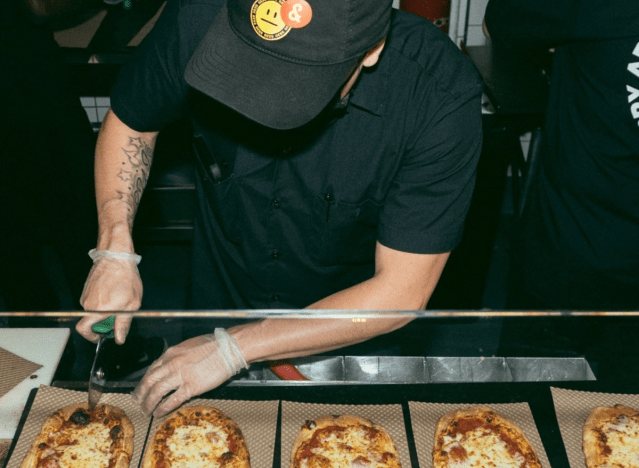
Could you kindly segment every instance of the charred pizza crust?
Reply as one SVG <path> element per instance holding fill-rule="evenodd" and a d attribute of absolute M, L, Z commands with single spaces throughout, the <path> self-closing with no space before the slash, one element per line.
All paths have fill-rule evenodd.
<path fill-rule="evenodd" d="M 399 456 L 395 443 L 385 429 L 369 420 L 355 415 L 339 415 L 337 416 L 326 416 L 313 420 L 307 420 L 294 442 L 291 454 L 290 468 L 336 468 L 345 466 L 354 467 L 378 467 L 401 468 Z"/>
<path fill-rule="evenodd" d="M 475 456 L 484 458 L 482 465 L 486 462 L 485 458 L 487 454 L 482 452 L 494 452 L 481 447 L 478 439 L 469 437 L 469 433 L 484 437 L 475 432 L 480 427 L 485 429 L 479 433 L 485 435 L 484 443 L 492 441 L 499 444 L 504 443 L 502 452 L 512 460 L 511 466 L 517 466 L 523 468 L 542 468 L 539 460 L 532 446 L 522 431 L 515 423 L 486 406 L 478 406 L 447 413 L 439 419 L 436 426 L 433 453 L 433 460 L 434 468 L 441 468 L 457 465 L 466 461 Z M 495 465 L 504 467 L 509 466 L 502 461 L 491 460 Z M 498 439 L 488 438 L 490 432 L 494 433 Z"/>
<path fill-rule="evenodd" d="M 171 468 L 179 457 L 182 466 L 197 466 L 233 468 L 250 468 L 250 459 L 247 444 L 239 426 L 230 418 L 218 409 L 207 406 L 194 406 L 182 408 L 173 412 L 157 427 L 154 436 L 150 438 L 141 463 L 141 468 Z"/>
<path fill-rule="evenodd" d="M 78 468 L 99 466 L 106 468 L 128 468 L 133 452 L 134 427 L 124 411 L 112 405 L 100 404 L 92 411 L 87 410 L 89 405 L 85 402 L 63 407 L 46 419 L 38 435 L 32 444 L 19 468 L 59 468 L 71 467 Z M 91 462 L 84 461 L 82 449 L 87 447 L 87 454 Z"/>
<path fill-rule="evenodd" d="M 630 465 L 620 460 L 613 460 L 614 457 L 624 456 L 622 452 L 628 452 L 628 457 L 635 457 L 631 464 L 639 465 L 639 415 L 639 411 L 622 405 L 616 405 L 612 407 L 597 407 L 590 414 L 583 428 L 583 450 L 588 468 L 593 468 L 603 466 L 614 466 L 621 462 L 621 466 Z M 623 443 L 623 447 L 617 446 Z"/>

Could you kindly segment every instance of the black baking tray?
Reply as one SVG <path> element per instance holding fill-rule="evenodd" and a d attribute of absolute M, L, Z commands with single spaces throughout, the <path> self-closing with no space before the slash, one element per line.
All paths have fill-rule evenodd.
<path fill-rule="evenodd" d="M 243 387 L 223 386 L 201 395 L 202 398 L 240 400 L 284 400 L 293 402 L 360 405 L 373 404 L 402 404 L 412 468 L 421 468 L 418 461 L 413 438 L 408 401 L 440 403 L 457 403 L 470 405 L 474 404 L 515 403 L 527 402 L 531 409 L 534 419 L 552 468 L 570 468 L 556 418 L 550 387 L 596 392 L 621 393 L 639 393 L 635 384 L 605 384 L 595 381 L 588 382 L 498 383 L 433 384 L 316 386 L 310 387 L 293 386 Z M 6 466 L 21 432 L 35 397 L 37 389 L 33 389 L 30 394 L 7 456 Z M 280 468 L 280 415 L 279 413 L 273 461 L 273 468 Z M 112 388 L 113 393 L 129 393 L 133 387 Z M 64 388 L 66 384 L 58 382 L 56 386 Z M 80 390 L 77 386 L 69 385 L 68 388 Z"/>

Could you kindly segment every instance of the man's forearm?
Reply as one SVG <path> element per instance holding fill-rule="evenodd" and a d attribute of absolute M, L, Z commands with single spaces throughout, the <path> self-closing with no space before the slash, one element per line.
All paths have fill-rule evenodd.
<path fill-rule="evenodd" d="M 385 318 L 372 317 L 364 318 L 324 319 L 320 318 L 306 319 L 270 319 L 230 328 L 229 332 L 236 340 L 246 362 L 259 362 L 267 360 L 276 360 L 317 354 L 363 342 L 374 337 L 397 330 L 414 319 L 407 315 L 403 317 Z"/>
<path fill-rule="evenodd" d="M 372 317 L 368 318 L 322 319 L 268 319 L 234 328 L 229 331 L 236 339 L 245 359 L 249 362 L 290 358 L 320 353 L 359 343 L 379 335 L 388 333 L 400 328 L 414 319 L 408 315 L 389 318 Z M 309 307 L 315 309 L 338 310 L 416 310 L 424 308 L 421 294 L 412 294 L 401 286 L 395 287 L 378 276 L 322 299 Z"/>
<path fill-rule="evenodd" d="M 99 228 L 98 249 L 133 252 L 133 245 L 131 235 L 136 212 L 148 179 L 157 132 L 142 133 L 132 130 L 118 119 L 110 110 L 103 123 L 96 147 L 95 175 Z"/>
<path fill-rule="evenodd" d="M 379 335 L 391 332 L 409 323 L 414 318 L 408 315 L 389 318 L 372 317 L 363 319 L 269 319 L 233 328 L 229 332 L 234 336 L 245 359 L 250 362 L 288 358 L 315 354 L 362 342 Z M 329 296 L 313 304 L 308 308 L 338 310 L 416 310 L 423 309 L 435 288 L 449 254 L 419 255 L 393 251 L 377 244 L 377 273 L 373 278 Z"/>

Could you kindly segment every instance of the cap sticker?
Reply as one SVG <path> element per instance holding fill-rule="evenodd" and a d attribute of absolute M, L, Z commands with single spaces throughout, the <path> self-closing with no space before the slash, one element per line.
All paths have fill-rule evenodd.
<path fill-rule="evenodd" d="M 292 28 L 302 28 L 308 25 L 312 17 L 312 10 L 310 4 L 305 0 L 286 0 L 281 6 L 281 15 L 283 20 L 286 25 Z"/>
<path fill-rule="evenodd" d="M 251 9 L 251 23 L 255 32 L 264 40 L 272 41 L 281 39 L 289 33 L 291 29 L 283 20 L 281 13 L 281 3 L 285 0 L 255 0 Z"/>

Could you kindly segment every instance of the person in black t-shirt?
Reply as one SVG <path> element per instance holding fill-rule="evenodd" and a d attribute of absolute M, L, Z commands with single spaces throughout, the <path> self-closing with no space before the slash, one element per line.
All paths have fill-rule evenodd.
<path fill-rule="evenodd" d="M 639 310 L 639 88 L 639 2 L 632 0 L 609 2 L 602 0 L 582 0 L 575 2 L 508 0 L 491 0 L 486 9 L 485 26 L 495 47 L 510 49 L 523 56 L 554 48 L 550 95 L 542 141 L 539 166 L 515 242 L 510 308 L 589 310 Z"/>
<path fill-rule="evenodd" d="M 549 100 L 537 173 L 531 175 L 533 184 L 514 239 L 511 284 L 507 305 L 508 309 L 617 310 L 639 310 L 639 63 L 639 3 L 634 0 L 624 1 L 582 0 L 575 2 L 508 0 L 490 0 L 486 10 L 485 28 L 494 46 L 534 60 L 536 52 L 554 48 Z M 635 364 L 637 321 L 629 320 L 559 317 L 506 321 L 502 329 L 500 355 L 584 356 L 599 363 L 598 380 Z"/>
<path fill-rule="evenodd" d="M 156 26 L 124 68 L 111 95 L 112 106 L 99 136 L 96 166 L 100 232 L 96 262 L 85 287 L 82 305 L 89 310 L 137 310 L 142 294 L 130 233 L 138 201 L 147 180 L 156 133 L 170 122 L 187 115 L 194 126 L 198 203 L 193 246 L 193 307 L 210 309 L 285 308 L 346 309 L 419 309 L 425 307 L 450 252 L 460 240 L 481 146 L 481 81 L 472 66 L 450 39 L 427 20 L 393 9 L 390 0 L 286 0 L 206 0 L 199 2 L 170 0 Z M 149 370 L 135 394 L 144 411 L 152 412 L 159 399 L 173 388 L 178 390 L 156 409 L 156 416 L 171 410 L 187 398 L 216 387 L 248 362 L 314 354 L 357 343 L 404 326 L 410 316 L 371 320 L 264 320 L 193 338 L 169 349 Z M 77 328 L 89 340 L 96 339 L 89 326 L 106 315 L 88 316 Z M 131 318 L 117 317 L 116 341 L 123 342 Z"/>

